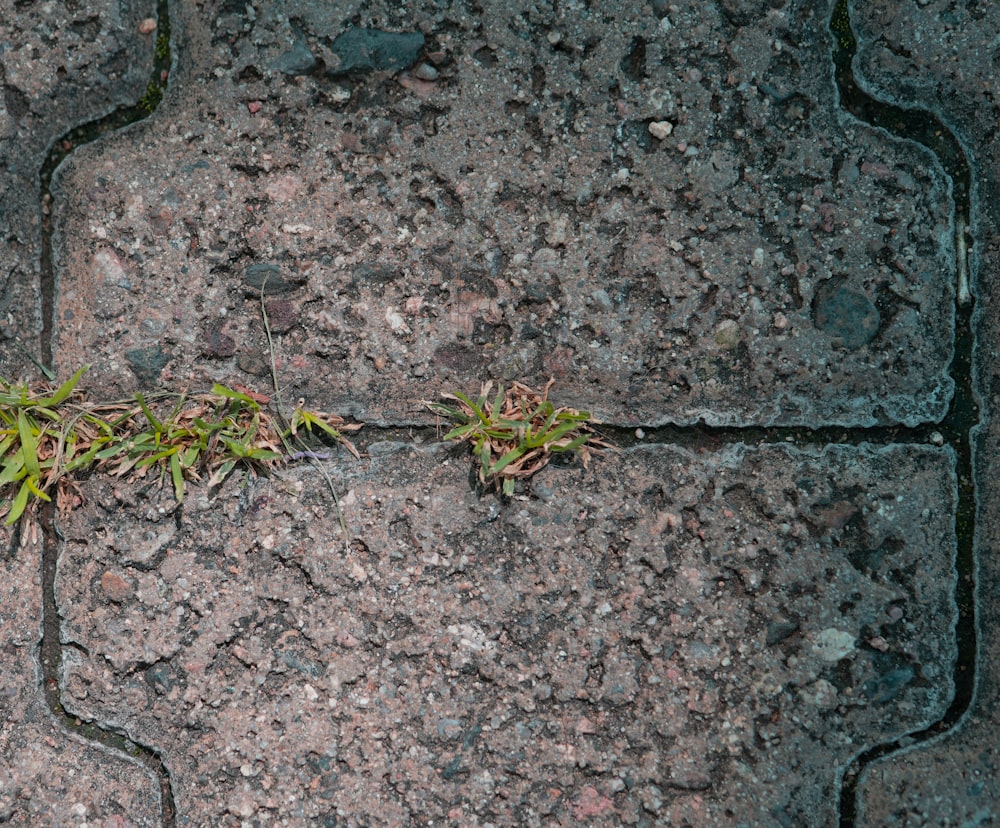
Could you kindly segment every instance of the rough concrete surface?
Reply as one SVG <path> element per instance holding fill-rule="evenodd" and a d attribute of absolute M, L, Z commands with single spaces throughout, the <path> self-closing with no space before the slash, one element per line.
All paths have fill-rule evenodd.
<path fill-rule="evenodd" d="M 134 820 L 134 824 L 157 824 L 160 816 L 159 786 L 148 772 L 131 759 L 107 752 L 103 747 L 68 737 L 55 723 L 41 693 L 41 677 L 35 654 L 40 635 L 40 591 L 38 581 L 38 547 L 29 547 L 3 562 L 3 585 L 0 601 L 0 633 L 3 641 L 0 664 L 0 823 L 19 825 L 77 825 L 97 819 L 97 824 L 115 825 L 114 819 Z"/>
<path fill-rule="evenodd" d="M 1000 334 L 994 287 L 1000 274 L 998 255 L 1000 144 L 996 133 L 1000 114 L 996 68 L 1000 47 L 995 33 L 1000 31 L 1000 11 L 995 4 L 946 4 L 933 2 L 903 14 L 891 3 L 871 3 L 855 18 L 864 44 L 859 53 L 863 79 L 881 95 L 907 101 L 940 114 L 967 146 L 973 169 L 972 253 L 978 268 L 975 383 L 984 405 L 983 424 L 976 434 L 978 502 L 978 665 L 975 695 L 970 711 L 955 731 L 927 745 L 872 765 L 862 787 L 865 819 L 871 824 L 942 825 L 990 825 L 1000 820 L 1000 674 L 1000 602 L 997 598 L 1000 569 L 995 552 L 998 546 L 1000 495 L 996 488 L 998 428 L 993 409 L 997 385 L 996 355 Z"/>
<path fill-rule="evenodd" d="M 54 141 L 78 124 L 101 116 L 121 105 L 136 101 L 148 82 L 152 38 L 138 34 L 140 19 L 151 13 L 151 4 L 144 10 L 137 4 L 115 0 L 82 4 L 26 3 L 4 0 L 0 4 L 0 199 L 0 237 L 4 241 L 0 270 L 0 333 L 6 341 L 16 336 L 29 351 L 38 355 L 41 320 L 39 270 L 41 223 L 50 206 L 39 202 L 38 175 Z M 31 365 L 20 350 L 6 347 L 3 364 L 6 373 Z"/>
<path fill-rule="evenodd" d="M 957 586 L 959 447 L 926 427 L 944 418 L 954 389 L 956 238 L 949 177 L 930 151 L 855 120 L 839 107 L 825 2 L 429 3 L 210 2 L 173 4 L 171 88 L 150 118 L 72 151 L 53 176 L 51 204 L 37 186 L 49 145 L 71 129 L 143 94 L 155 37 L 153 4 L 26 4 L 0 0 L 0 242 L 3 252 L 1 375 L 30 376 L 48 344 L 58 375 L 92 364 L 82 384 L 93 399 L 126 398 L 139 389 L 200 389 L 219 382 L 271 392 L 272 350 L 281 396 L 363 421 L 361 459 L 340 450 L 321 466 L 293 465 L 270 478 L 235 477 L 217 492 L 191 485 L 182 505 L 152 480 L 81 478 L 77 509 L 56 519 L 59 674 L 42 676 L 40 538 L 10 532 L 0 613 L 0 821 L 16 825 L 838 825 L 844 781 L 856 758 L 878 745 L 902 746 L 861 769 L 856 825 L 986 825 L 999 817 L 997 561 L 997 464 L 993 359 L 1000 317 L 986 288 L 997 277 L 996 10 L 982 2 L 867 3 L 853 11 L 859 84 L 877 97 L 932 111 L 960 137 L 974 172 L 970 236 L 976 312 L 977 653 L 973 702 L 956 726 L 933 740 L 910 740 L 946 716 L 955 694 Z M 438 444 L 425 400 L 490 379 L 543 385 L 553 377 L 555 399 L 592 410 L 626 446 L 582 464 L 568 456 L 505 497 L 476 489 L 467 452 Z M 162 760 L 177 814 L 160 801 L 161 779 L 130 757 L 76 731 L 74 718 L 122 736 Z M 52 341 L 44 343 L 41 222 L 52 215 L 54 272 Z M 643 428 L 676 424 L 676 443 L 642 443 Z M 55 682 L 64 713 L 48 708 L 44 682 Z"/>
<path fill-rule="evenodd" d="M 107 483 L 94 481 L 68 526 L 57 588 L 65 643 L 75 646 L 62 678 L 70 712 L 136 733 L 164 750 L 180 814 L 198 814 L 198 824 L 238 824 L 238 817 L 339 824 L 375 809 L 380 824 L 563 824 L 588 816 L 615 823 L 755 823 L 766 813 L 795 822 L 832 821 L 836 768 L 861 748 L 934 722 L 948 705 L 953 657 L 951 459 L 947 449 L 842 448 L 816 454 L 776 446 L 696 454 L 664 446 L 635 448 L 584 470 L 550 468 L 535 477 L 530 498 L 506 505 L 468 491 L 466 461 L 447 460 L 448 450 L 383 445 L 367 460 L 332 467 L 349 533 L 344 538 L 312 471 L 190 506 L 182 517 L 153 500 L 122 504 Z"/>
<path fill-rule="evenodd" d="M 202 14 L 178 48 L 182 75 L 155 116 L 109 142 L 83 149 L 64 166 L 58 179 L 60 288 L 57 333 L 60 369 L 94 362 L 92 381 L 109 394 L 162 381 L 266 380 L 269 370 L 257 306 L 261 266 L 268 265 L 284 380 L 297 393 L 375 423 L 419 420 L 413 402 L 434 395 L 442 384 L 475 385 L 485 376 L 542 383 L 553 375 L 566 399 L 594 405 L 600 417 L 626 423 L 914 423 L 943 415 L 949 395 L 953 289 L 950 215 L 943 177 L 927 152 L 843 120 L 832 92 L 825 15 L 807 10 L 763 15 L 751 28 L 734 26 L 719 7 L 694 2 L 657 17 L 643 4 L 617 6 L 614 12 L 546 11 L 506 3 L 481 11 L 366 7 L 361 22 L 429 31 L 426 59 L 403 75 L 292 75 L 277 69 L 297 40 L 319 55 L 340 23 L 273 5 L 251 20 L 235 13 Z M 649 133 L 651 123 L 673 125 L 662 141 Z"/>

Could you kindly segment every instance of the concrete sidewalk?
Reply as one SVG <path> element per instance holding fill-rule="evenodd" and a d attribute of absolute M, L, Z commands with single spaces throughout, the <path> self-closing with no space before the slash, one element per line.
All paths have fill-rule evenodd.
<path fill-rule="evenodd" d="M 52 588 L 62 663 L 52 676 L 39 656 L 45 594 L 38 564 L 44 536 L 11 551 L 2 603 L 0 818 L 16 825 L 835 825 L 852 813 L 858 825 L 986 825 L 997 817 L 997 653 L 995 451 L 990 360 L 999 316 L 984 288 L 996 267 L 996 79 L 989 70 L 1000 13 L 973 6 L 871 4 L 851 13 L 858 39 L 857 81 L 874 96 L 932 112 L 959 137 L 974 173 L 970 230 L 976 352 L 976 606 L 959 608 L 956 558 L 972 528 L 962 520 L 962 436 L 936 427 L 965 376 L 956 368 L 956 236 L 951 181 L 931 151 L 854 120 L 838 106 L 826 9 L 798 1 L 765 10 L 750 2 L 573 5 L 185 4 L 171 8 L 173 64 L 167 96 L 148 119 L 72 151 L 53 177 L 51 203 L 41 203 L 33 181 L 52 140 L 144 92 L 156 39 L 155 10 L 114 3 L 75 12 L 0 1 L 0 222 L 7 265 L 0 375 L 38 374 L 27 355 L 50 352 L 60 377 L 90 362 L 83 384 L 92 400 L 231 384 L 271 393 L 271 345 L 284 398 L 362 420 L 360 460 L 343 451 L 324 462 L 346 528 L 323 475 L 308 464 L 174 500 L 171 489 L 96 474 L 79 482 L 79 506 L 58 522 L 58 569 Z M 583 465 L 572 458 L 545 468 L 508 499 L 473 487 L 467 453 L 437 444 L 425 400 L 492 380 L 543 386 L 552 376 L 556 401 L 592 410 L 625 445 Z M 51 213 L 55 283 L 44 276 L 40 222 Z M 977 653 L 960 653 L 956 627 L 976 619 Z M 127 738 L 124 753 L 98 732 L 77 732 L 76 721 Z M 62 714 L 45 703 L 45 681 L 57 685 Z M 951 707 L 976 675 L 967 713 Z M 931 739 L 936 722 L 960 718 Z"/>

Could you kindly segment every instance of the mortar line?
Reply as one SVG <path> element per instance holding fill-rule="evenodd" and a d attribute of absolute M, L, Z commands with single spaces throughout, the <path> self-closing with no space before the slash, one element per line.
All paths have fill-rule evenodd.
<path fill-rule="evenodd" d="M 956 388 L 943 424 L 956 455 L 957 499 L 954 509 L 956 541 L 955 565 L 956 579 L 954 599 L 958 611 L 954 629 L 957 652 L 953 672 L 954 696 L 941 718 L 922 729 L 869 747 L 860 753 L 844 768 L 839 779 L 839 813 L 841 828 L 852 828 L 858 820 L 859 804 L 858 781 L 870 765 L 890 755 L 939 737 L 954 728 L 970 708 L 978 668 L 975 593 L 975 523 L 977 503 L 973 476 L 971 433 L 979 421 L 979 410 L 972 383 L 973 321 L 974 304 L 969 286 L 969 254 L 965 232 L 971 225 L 971 170 L 966 153 L 950 128 L 929 111 L 904 107 L 876 99 L 858 86 L 852 68 L 858 44 L 851 24 L 849 0 L 835 0 L 829 18 L 834 75 L 841 108 L 861 122 L 880 129 L 897 138 L 921 144 L 934 154 L 950 181 L 955 253 L 955 303 L 952 364 L 948 368 Z"/>

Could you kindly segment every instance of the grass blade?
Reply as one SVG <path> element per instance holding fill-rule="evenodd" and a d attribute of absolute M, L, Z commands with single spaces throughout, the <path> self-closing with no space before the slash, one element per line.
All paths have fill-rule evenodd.
<path fill-rule="evenodd" d="M 235 467 L 237 462 L 236 460 L 228 460 L 222 464 L 219 468 L 212 472 L 208 482 L 209 488 L 215 488 L 225 480 Z"/>
<path fill-rule="evenodd" d="M 47 502 L 51 502 L 51 498 L 37 485 L 38 481 L 37 478 L 27 477 L 23 484 L 28 487 L 30 493 Z"/>
<path fill-rule="evenodd" d="M 165 430 L 163 426 L 153 413 L 146 403 L 144 397 L 141 393 L 136 393 L 135 397 L 143 413 L 154 430 L 158 434 L 162 433 Z"/>
<path fill-rule="evenodd" d="M 41 473 L 37 452 L 37 445 L 32 428 L 24 411 L 18 409 L 18 430 L 21 446 L 21 450 L 24 466 L 29 475 L 39 478 Z"/>
<path fill-rule="evenodd" d="M 89 369 L 90 365 L 85 365 L 78 370 L 72 377 L 62 384 L 52 396 L 34 401 L 35 405 L 47 408 L 55 407 L 66 400 L 73 392 L 82 375 Z"/>
<path fill-rule="evenodd" d="M 490 420 L 483 411 L 482 406 L 485 404 L 486 396 L 480 397 L 479 404 L 473 403 L 470 398 L 460 391 L 456 391 L 453 395 L 469 407 L 472 412 L 476 415 L 482 424 L 486 425 L 490 425 Z"/>
<path fill-rule="evenodd" d="M 255 411 L 259 409 L 259 403 L 248 395 L 231 389 L 216 382 L 212 388 L 211 393 L 232 400 L 238 401 L 247 405 L 250 409 Z"/>
<path fill-rule="evenodd" d="M 24 467 L 22 452 L 18 453 L 6 459 L 2 472 L 0 472 L 0 486 L 21 480 L 27 473 Z"/>
<path fill-rule="evenodd" d="M 26 480 L 20 488 L 12 503 L 9 513 L 5 522 L 7 525 L 11 525 L 19 519 L 27 506 L 30 490 Z"/>
<path fill-rule="evenodd" d="M 572 451 L 577 449 L 584 445 L 587 442 L 591 435 L 587 434 L 582 434 L 570 441 L 569 443 L 560 445 L 551 445 L 551 452 L 559 452 Z"/>
<path fill-rule="evenodd" d="M 170 455 L 170 467 L 176 500 L 180 503 L 183 501 L 184 489 L 184 482 L 183 473 L 178 455 L 176 452 Z"/>
<path fill-rule="evenodd" d="M 536 472 L 547 465 L 555 453 L 579 450 L 585 467 L 591 455 L 611 445 L 597 438 L 592 445 L 585 447 L 594 434 L 589 425 L 592 421 L 589 412 L 556 406 L 548 400 L 548 393 L 554 382 L 550 379 L 543 392 L 536 392 L 526 385 L 515 381 L 505 390 L 503 384 L 488 403 L 492 382 L 484 383 L 479 401 L 474 403 L 468 396 L 458 391 L 442 394 L 442 399 L 459 401 L 462 408 L 438 403 L 426 403 L 433 413 L 450 417 L 453 425 L 443 439 L 471 442 L 480 481 L 494 486 L 505 495 L 513 495 L 517 480 L 531 477 Z"/>
<path fill-rule="evenodd" d="M 496 475 L 500 473 L 511 463 L 523 456 L 529 449 L 525 446 L 519 446 L 506 453 L 495 463 L 490 468 L 490 474 Z"/>

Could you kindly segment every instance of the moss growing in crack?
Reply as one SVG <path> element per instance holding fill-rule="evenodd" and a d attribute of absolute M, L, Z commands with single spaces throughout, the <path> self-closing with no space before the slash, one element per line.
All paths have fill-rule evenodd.
<path fill-rule="evenodd" d="M 136 106 L 149 115 L 154 111 L 162 100 L 163 92 L 161 85 L 154 80 L 150 80 L 146 91 Z"/>

